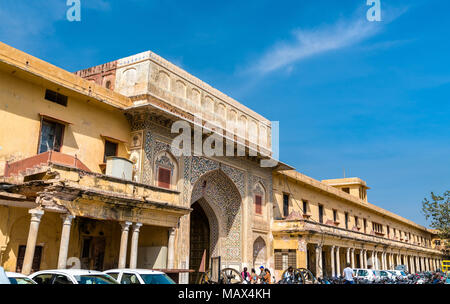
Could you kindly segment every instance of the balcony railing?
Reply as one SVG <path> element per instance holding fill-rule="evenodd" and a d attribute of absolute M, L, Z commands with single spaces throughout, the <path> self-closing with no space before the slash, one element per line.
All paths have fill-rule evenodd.
<path fill-rule="evenodd" d="M 23 174 L 27 172 L 27 169 L 32 169 L 49 164 L 59 164 L 77 168 L 84 171 L 91 172 L 88 167 L 81 162 L 76 156 L 73 156 L 54 151 L 48 151 L 19 161 L 6 164 L 4 176 L 7 177 L 15 176 Z"/>

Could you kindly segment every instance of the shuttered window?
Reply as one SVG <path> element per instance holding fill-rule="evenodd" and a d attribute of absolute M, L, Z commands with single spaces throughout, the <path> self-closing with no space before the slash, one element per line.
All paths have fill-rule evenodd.
<path fill-rule="evenodd" d="M 296 250 L 291 249 L 289 250 L 275 250 L 275 270 L 281 270 L 283 271 L 287 269 L 291 266 L 295 268 L 296 268 Z"/>
<path fill-rule="evenodd" d="M 262 196 L 258 195 L 255 195 L 255 213 L 258 214 L 262 214 Z"/>
<path fill-rule="evenodd" d="M 164 168 L 159 167 L 158 170 L 158 187 L 169 189 L 170 189 L 171 170 Z"/>

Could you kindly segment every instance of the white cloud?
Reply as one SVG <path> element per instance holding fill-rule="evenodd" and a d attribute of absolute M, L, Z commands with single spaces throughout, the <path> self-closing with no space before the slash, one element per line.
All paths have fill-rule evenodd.
<path fill-rule="evenodd" d="M 390 8 L 383 11 L 383 22 L 370 22 L 366 19 L 364 14 L 350 20 L 341 20 L 332 25 L 328 25 L 305 30 L 301 29 L 293 31 L 293 37 L 291 41 L 278 42 L 271 47 L 254 62 L 248 67 L 247 72 L 255 73 L 262 76 L 283 68 L 292 69 L 292 65 L 309 58 L 329 52 L 344 49 L 358 44 L 380 33 L 386 24 L 388 24 L 402 15 L 408 10 L 408 7 Z"/>
<path fill-rule="evenodd" d="M 310 57 L 331 51 L 345 48 L 356 44 L 378 33 L 382 29 L 379 24 L 365 20 L 357 20 L 350 22 L 339 22 L 332 26 L 328 26 L 309 30 L 298 30 L 294 32 L 294 40 L 289 42 L 278 43 L 270 49 L 258 59 L 256 64 L 251 65 L 250 70 L 257 72 L 260 74 L 266 74 L 293 64 Z"/>

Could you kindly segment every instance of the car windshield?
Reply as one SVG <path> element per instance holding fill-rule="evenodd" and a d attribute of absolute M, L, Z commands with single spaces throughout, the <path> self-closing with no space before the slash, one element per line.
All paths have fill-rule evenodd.
<path fill-rule="evenodd" d="M 406 273 L 402 271 L 400 272 L 402 276 L 406 276 Z"/>
<path fill-rule="evenodd" d="M 12 283 L 10 284 L 19 285 L 32 284 L 36 284 L 35 282 L 30 279 L 25 277 L 15 278 L 10 277 L 9 280 Z"/>
<path fill-rule="evenodd" d="M 105 275 L 82 275 L 80 276 L 74 276 L 78 284 L 85 284 L 89 285 L 94 284 L 117 284 L 119 283 L 110 277 L 111 276 Z"/>
<path fill-rule="evenodd" d="M 164 274 L 141 274 L 142 279 L 144 280 L 145 284 L 176 284 L 171 278 Z"/>

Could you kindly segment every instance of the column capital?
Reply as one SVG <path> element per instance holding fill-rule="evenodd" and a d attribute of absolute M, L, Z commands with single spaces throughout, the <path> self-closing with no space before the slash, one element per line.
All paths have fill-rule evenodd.
<path fill-rule="evenodd" d="M 316 244 L 315 247 L 317 249 L 322 249 L 323 245 L 321 244 Z"/>
<path fill-rule="evenodd" d="M 169 228 L 168 230 L 169 236 L 174 236 L 176 232 L 177 229 L 175 228 Z"/>
<path fill-rule="evenodd" d="M 144 225 L 141 223 L 134 223 L 133 226 L 133 231 L 135 232 L 139 232 L 141 227 Z"/>
<path fill-rule="evenodd" d="M 66 225 L 71 225 L 72 221 L 72 220 L 76 217 L 68 213 L 66 214 L 61 214 L 60 216 L 63 221 L 63 224 Z"/>
<path fill-rule="evenodd" d="M 35 221 L 40 222 L 41 219 L 44 213 L 45 213 L 43 209 L 39 208 L 35 208 L 37 209 L 32 209 L 28 210 L 28 213 L 31 214 L 31 221 Z"/>
<path fill-rule="evenodd" d="M 130 226 L 132 225 L 132 222 L 126 221 L 124 222 L 120 222 L 121 228 L 122 226 L 122 231 L 128 231 Z"/>

